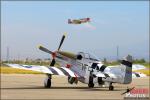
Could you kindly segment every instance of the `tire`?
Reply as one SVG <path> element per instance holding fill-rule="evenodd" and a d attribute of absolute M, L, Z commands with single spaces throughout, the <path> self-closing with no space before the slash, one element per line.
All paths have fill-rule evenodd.
<path fill-rule="evenodd" d="M 51 88 L 51 79 L 47 78 L 46 78 L 44 83 L 44 87 L 47 88 Z"/>
<path fill-rule="evenodd" d="M 69 81 L 71 77 L 69 75 L 68 77 L 68 84 L 69 82 Z"/>
<path fill-rule="evenodd" d="M 93 88 L 95 86 L 93 85 L 95 84 L 92 83 L 88 84 L 89 89 L 90 88 Z"/>
<path fill-rule="evenodd" d="M 109 86 L 109 90 L 112 91 L 114 90 L 114 87 L 113 86 Z"/>

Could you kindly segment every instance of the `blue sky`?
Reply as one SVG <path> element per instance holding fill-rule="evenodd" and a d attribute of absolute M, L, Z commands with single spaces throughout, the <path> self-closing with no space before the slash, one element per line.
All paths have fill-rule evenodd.
<path fill-rule="evenodd" d="M 48 58 L 49 55 L 39 50 L 38 50 L 37 46 L 40 44 L 47 47 L 51 50 L 56 50 L 59 44 L 61 37 L 65 31 L 68 33 L 61 50 L 68 51 L 76 53 L 80 51 L 89 52 L 93 54 L 102 59 L 105 57 L 109 59 L 116 59 L 116 47 L 119 46 L 119 56 L 120 58 L 128 54 L 132 54 L 134 58 L 144 58 L 148 59 L 149 55 L 149 6 L 148 1 L 95 1 L 70 1 L 72 2 L 64 1 L 48 1 L 21 1 L 23 2 L 15 1 L 12 2 L 8 1 L 3 1 L 1 4 L 1 35 L 2 59 L 6 59 L 6 48 L 9 47 L 10 51 L 10 59 L 15 59 L 34 58 Z M 86 17 L 91 17 L 91 24 L 73 25 L 69 25 L 67 22 L 68 18 L 74 19 L 82 18 Z"/>

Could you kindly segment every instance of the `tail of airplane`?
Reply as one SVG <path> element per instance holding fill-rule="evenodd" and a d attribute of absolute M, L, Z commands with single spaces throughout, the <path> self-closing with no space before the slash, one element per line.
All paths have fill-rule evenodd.
<path fill-rule="evenodd" d="M 87 18 L 87 22 L 90 22 L 90 18 Z"/>
<path fill-rule="evenodd" d="M 69 20 L 68 18 L 68 24 L 71 24 L 72 23 L 70 18 Z"/>
<path fill-rule="evenodd" d="M 123 75 L 124 76 L 123 81 L 122 83 L 127 84 L 131 83 L 132 81 L 132 56 L 128 55 L 129 56 L 125 57 L 125 59 L 121 61 L 121 68 L 123 71 L 124 72 Z"/>

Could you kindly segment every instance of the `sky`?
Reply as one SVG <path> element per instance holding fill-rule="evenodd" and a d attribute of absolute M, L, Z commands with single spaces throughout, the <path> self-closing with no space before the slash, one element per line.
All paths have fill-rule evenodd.
<path fill-rule="evenodd" d="M 37 48 L 38 45 L 42 45 L 48 48 L 53 51 L 57 50 L 62 35 L 63 35 L 66 31 L 67 35 L 61 49 L 63 51 L 67 51 L 77 53 L 81 51 L 90 53 L 96 56 L 101 59 L 106 58 L 111 60 L 116 59 L 117 51 L 117 45 L 119 48 L 119 59 L 129 54 L 136 58 L 142 58 L 149 59 L 149 1 L 69 1 L 9 1 L 2 1 L 1 4 L 1 56 L 2 60 L 6 60 L 7 56 L 7 48 L 9 48 L 9 59 L 23 59 L 27 58 L 34 59 L 40 58 L 43 59 L 51 56 L 41 51 Z M 76 19 L 90 17 L 92 22 L 88 23 L 79 25 L 71 25 L 67 23 L 68 19 Z"/>

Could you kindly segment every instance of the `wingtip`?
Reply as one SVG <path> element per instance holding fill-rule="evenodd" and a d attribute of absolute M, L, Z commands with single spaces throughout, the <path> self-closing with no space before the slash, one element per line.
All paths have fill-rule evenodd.
<path fill-rule="evenodd" d="M 37 48 L 41 48 L 43 46 L 39 45 L 38 44 Z"/>
<path fill-rule="evenodd" d="M 68 34 L 65 32 L 64 35 L 65 36 Z"/>

